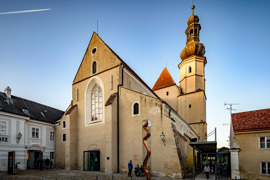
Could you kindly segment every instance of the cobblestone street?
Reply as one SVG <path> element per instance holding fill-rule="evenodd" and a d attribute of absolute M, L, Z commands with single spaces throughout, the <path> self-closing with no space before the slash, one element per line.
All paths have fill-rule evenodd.
<path fill-rule="evenodd" d="M 137 177 L 133 174 L 133 178 L 127 177 L 127 174 L 123 174 L 117 173 L 114 174 L 101 172 L 86 171 L 68 170 L 58 169 L 54 169 L 52 170 L 25 170 L 21 171 L 17 170 L 15 175 L 8 175 L 7 172 L 0 171 L 0 180 L 18 180 L 16 179 L 25 180 L 78 180 L 146 180 L 146 177 Z M 159 177 L 152 177 L 152 180 L 171 180 L 171 178 Z M 204 173 L 200 173 L 196 178 L 196 180 L 199 180 L 206 179 Z M 229 180 L 230 178 L 219 177 L 218 179 L 221 180 Z M 210 179 L 215 179 L 213 173 L 211 176 L 210 174 Z M 191 174 L 190 176 L 185 178 L 186 179 L 192 179 Z"/>

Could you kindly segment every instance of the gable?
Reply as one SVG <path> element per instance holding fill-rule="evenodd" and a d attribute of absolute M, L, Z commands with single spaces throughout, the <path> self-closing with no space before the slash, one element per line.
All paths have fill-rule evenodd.
<path fill-rule="evenodd" d="M 98 35 L 94 32 L 87 48 L 84 56 L 82 60 L 81 64 L 73 81 L 73 85 L 74 84 L 88 78 L 92 76 L 92 66 L 93 62 L 97 62 L 96 63 L 97 72 L 94 75 L 115 67 L 119 65 L 121 62 L 114 52 L 110 49 Z"/>

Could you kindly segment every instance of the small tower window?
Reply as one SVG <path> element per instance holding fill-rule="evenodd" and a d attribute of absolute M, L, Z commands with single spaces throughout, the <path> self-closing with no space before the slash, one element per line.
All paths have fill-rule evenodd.
<path fill-rule="evenodd" d="M 96 52 L 96 48 L 93 48 L 92 50 L 92 54 L 95 54 Z"/>
<path fill-rule="evenodd" d="M 197 28 L 195 28 L 195 35 L 197 35 Z"/>
<path fill-rule="evenodd" d="M 95 74 L 96 72 L 96 70 L 97 66 L 96 68 L 97 65 L 95 60 L 92 65 L 92 74 Z"/>
<path fill-rule="evenodd" d="M 166 93 L 167 97 L 169 94 L 168 90 Z"/>
<path fill-rule="evenodd" d="M 133 106 L 133 115 L 138 115 L 139 113 L 139 104 L 137 103 L 136 102 Z"/>
<path fill-rule="evenodd" d="M 66 128 L 66 123 L 67 122 L 63 121 L 63 128 Z"/>
<path fill-rule="evenodd" d="M 190 35 L 193 35 L 193 29 L 190 30 Z"/>
<path fill-rule="evenodd" d="M 189 104 L 189 108 L 191 108 L 191 104 Z"/>
<path fill-rule="evenodd" d="M 189 73 L 193 72 L 192 71 L 192 69 L 189 65 Z"/>

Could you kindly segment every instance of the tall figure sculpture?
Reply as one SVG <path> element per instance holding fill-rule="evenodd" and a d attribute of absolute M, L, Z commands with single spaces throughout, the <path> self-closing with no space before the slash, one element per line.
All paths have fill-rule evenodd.
<path fill-rule="evenodd" d="M 147 162 L 150 157 L 151 153 L 150 149 L 147 144 L 146 140 L 151 136 L 151 133 L 146 129 L 148 126 L 148 119 L 145 124 L 144 123 L 143 128 L 146 132 L 146 136 L 143 137 L 143 143 L 146 149 L 147 153 L 147 154 L 143 162 L 143 168 L 147 178 L 147 180 L 151 180 L 151 177 L 148 169 L 147 168 Z"/>

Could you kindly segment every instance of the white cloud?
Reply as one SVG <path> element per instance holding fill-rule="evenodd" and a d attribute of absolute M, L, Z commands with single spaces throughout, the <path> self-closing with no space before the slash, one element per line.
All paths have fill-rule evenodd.
<path fill-rule="evenodd" d="M 5 12 L 0 13 L 0 15 L 8 14 L 12 14 L 25 13 L 38 12 L 43 11 L 47 11 L 52 9 L 50 8 L 46 9 L 42 9 L 28 10 L 17 11 Z"/>

